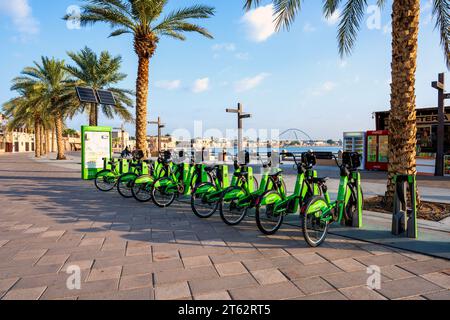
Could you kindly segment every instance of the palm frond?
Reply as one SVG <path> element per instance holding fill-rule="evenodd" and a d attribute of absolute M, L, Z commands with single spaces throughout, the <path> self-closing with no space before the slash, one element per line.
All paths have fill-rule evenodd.
<path fill-rule="evenodd" d="M 446 64 L 448 69 L 450 69 L 450 3 L 446 0 L 434 0 L 433 7 L 433 15 L 436 19 L 435 29 L 439 29 L 440 33 L 440 41 L 444 52 Z"/>
<path fill-rule="evenodd" d="M 324 0 L 323 7 L 323 11 L 325 18 L 329 18 L 335 13 L 342 1 L 343 0 Z"/>
<path fill-rule="evenodd" d="M 291 25 L 294 21 L 297 14 L 301 7 L 302 0 L 274 0 L 274 10 L 276 26 L 277 30 L 283 29 L 289 30 Z"/>
<path fill-rule="evenodd" d="M 341 15 L 341 20 L 339 24 L 338 31 L 338 43 L 340 55 L 343 56 L 351 54 L 353 48 L 355 43 L 360 26 L 365 14 L 365 10 L 367 6 L 367 0 L 347 0 Z"/>

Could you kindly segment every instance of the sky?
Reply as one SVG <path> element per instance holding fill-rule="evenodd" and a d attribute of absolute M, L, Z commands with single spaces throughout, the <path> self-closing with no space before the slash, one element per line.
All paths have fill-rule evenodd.
<path fill-rule="evenodd" d="M 341 59 L 338 52 L 336 37 L 339 14 L 325 20 L 322 14 L 321 1 L 305 1 L 301 12 L 290 30 L 274 32 L 271 1 L 262 1 L 262 6 L 247 13 L 242 9 L 244 0 L 171 0 L 165 11 L 194 4 L 204 4 L 216 7 L 215 17 L 198 23 L 208 28 L 214 36 L 213 41 L 192 33 L 185 42 L 162 38 L 150 63 L 149 111 L 148 120 L 152 121 L 160 116 L 166 125 L 165 134 L 183 129 L 193 132 L 195 121 L 202 121 L 202 132 L 217 129 L 223 132 L 236 126 L 235 115 L 225 113 L 226 108 L 235 107 L 239 101 L 253 117 L 245 121 L 245 128 L 286 130 L 294 127 L 304 131 L 313 139 L 341 139 L 343 132 L 373 130 L 375 125 L 372 112 L 389 110 L 391 49 L 390 20 L 392 0 L 386 6 L 381 13 L 369 7 L 352 55 Z M 110 30 L 107 25 L 99 24 L 81 29 L 61 19 L 66 12 L 73 12 L 84 2 L 73 0 L 0 0 L 0 104 L 13 97 L 15 93 L 10 91 L 11 81 L 25 67 L 44 56 L 56 57 L 70 62 L 66 51 L 78 51 L 86 45 L 97 52 L 106 50 L 123 58 L 122 71 L 129 76 L 118 86 L 134 90 L 137 68 L 137 58 L 134 52 L 130 34 L 108 39 Z M 431 84 L 438 73 L 447 71 L 439 41 L 439 33 L 435 29 L 430 0 L 421 0 L 421 11 L 416 93 L 418 107 L 436 106 L 437 95 Z M 66 122 L 67 126 L 78 130 L 87 120 L 87 114 L 81 114 Z M 101 116 L 99 124 L 117 127 L 122 123 L 120 119 L 109 120 Z M 157 129 L 149 125 L 148 134 L 155 134 Z M 128 123 L 126 127 L 133 136 L 134 126 Z M 377 2 L 368 0 L 372 6 Z"/>

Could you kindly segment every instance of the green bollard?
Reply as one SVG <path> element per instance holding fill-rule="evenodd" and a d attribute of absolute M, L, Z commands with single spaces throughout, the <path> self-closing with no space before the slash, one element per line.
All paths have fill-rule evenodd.
<path fill-rule="evenodd" d="M 219 174 L 221 183 L 221 187 L 224 189 L 229 187 L 230 186 L 229 173 L 229 167 L 226 165 L 221 165 L 219 168 Z"/>
<path fill-rule="evenodd" d="M 394 204 L 392 224 L 392 235 L 404 235 L 409 238 L 418 238 L 417 214 L 416 193 L 416 175 L 398 175 L 394 178 L 395 184 L 395 189 Z"/>
<path fill-rule="evenodd" d="M 363 210 L 363 198 L 361 186 L 361 176 L 360 172 L 352 172 L 353 178 L 356 182 L 358 190 L 357 191 L 357 208 L 356 212 L 353 213 L 353 217 L 352 218 L 353 223 L 352 227 L 358 228 L 362 228 L 363 226 L 362 216 Z"/>

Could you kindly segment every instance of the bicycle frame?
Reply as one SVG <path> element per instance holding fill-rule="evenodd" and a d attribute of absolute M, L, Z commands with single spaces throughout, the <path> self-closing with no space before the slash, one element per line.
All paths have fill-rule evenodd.
<path fill-rule="evenodd" d="M 322 186 L 325 202 L 322 206 L 320 201 L 315 205 L 310 207 L 311 212 L 322 212 L 321 215 L 316 217 L 321 219 L 323 221 L 329 223 L 334 222 L 343 223 L 344 217 L 344 211 L 350 200 L 352 194 L 350 185 L 354 185 L 358 193 L 357 196 L 357 207 L 358 217 L 357 222 L 354 223 L 354 227 L 362 227 L 362 193 L 360 185 L 361 183 L 361 177 L 360 172 L 356 171 L 344 174 L 341 173 L 337 199 L 336 201 L 331 201 L 330 196 L 326 187 L 327 186 Z"/>
<path fill-rule="evenodd" d="M 169 163 L 168 167 L 168 175 L 167 179 L 162 180 L 155 183 L 154 188 L 164 188 L 164 192 L 169 193 L 177 193 L 181 190 L 183 190 L 182 195 L 190 195 L 192 192 L 192 185 L 196 185 L 198 177 L 200 177 L 201 182 L 206 182 L 208 177 L 205 170 L 205 165 L 201 164 L 193 164 L 183 163 L 179 165 L 174 165 L 173 163 Z M 174 171 L 174 167 L 178 168 Z"/>
<path fill-rule="evenodd" d="M 274 209 L 274 213 L 279 214 L 290 214 L 298 212 L 301 202 L 307 197 L 308 191 L 314 194 L 318 194 L 318 188 L 317 184 L 310 185 L 307 181 L 308 178 L 313 178 L 317 177 L 317 171 L 310 169 L 306 170 L 306 172 L 298 173 L 295 185 L 294 193 L 290 195 L 287 195 L 287 191 L 282 187 L 278 191 L 281 198 L 275 194 L 271 194 L 268 196 L 261 199 L 260 205 L 268 205 L 275 204 Z"/>

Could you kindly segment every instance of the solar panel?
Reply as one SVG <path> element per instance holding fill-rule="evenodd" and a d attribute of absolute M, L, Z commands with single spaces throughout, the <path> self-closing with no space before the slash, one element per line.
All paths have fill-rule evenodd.
<path fill-rule="evenodd" d="M 113 93 L 109 91 L 103 90 L 97 90 L 97 95 L 99 99 L 99 103 L 105 105 L 109 105 L 113 106 L 117 104 L 116 103 Z"/>
<path fill-rule="evenodd" d="M 76 87 L 76 91 L 80 102 L 85 103 L 98 103 L 98 100 L 93 89 L 92 88 Z"/>

